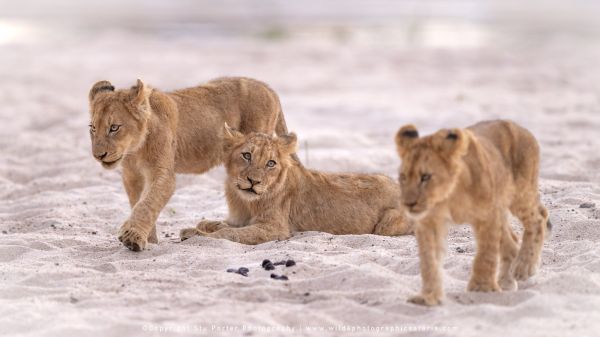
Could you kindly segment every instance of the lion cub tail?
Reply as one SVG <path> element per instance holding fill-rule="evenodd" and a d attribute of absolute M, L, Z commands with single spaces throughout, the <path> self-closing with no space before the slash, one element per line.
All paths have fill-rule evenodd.
<path fill-rule="evenodd" d="M 550 220 L 548 211 L 545 206 L 544 206 L 540 203 L 539 207 L 539 211 L 542 216 L 546 221 L 546 237 L 551 233 L 553 226 Z"/>

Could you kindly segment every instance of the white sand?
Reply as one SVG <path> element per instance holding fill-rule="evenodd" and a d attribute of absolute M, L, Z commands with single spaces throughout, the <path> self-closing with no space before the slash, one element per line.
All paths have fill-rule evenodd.
<path fill-rule="evenodd" d="M 140 34 L 115 30 L 86 36 L 91 40 L 47 34 L 48 40 L 0 44 L 0 335 L 41 336 L 214 335 L 213 328 L 238 330 L 221 333 L 227 336 L 261 336 L 265 332 L 244 330 L 243 326 L 276 330 L 268 335 L 290 337 L 287 327 L 304 336 L 345 335 L 335 329 L 372 327 L 399 331 L 362 331 L 351 335 L 393 336 L 405 332 L 412 336 L 445 335 L 476 336 L 591 336 L 600 332 L 600 93 L 600 46 L 597 36 L 534 36 L 525 42 L 487 31 L 467 30 L 462 40 L 454 34 L 449 42 L 437 34 L 409 46 L 393 34 L 404 31 L 403 26 L 375 27 L 367 24 L 352 28 L 327 27 L 291 29 L 282 41 L 250 34 L 242 39 Z M 466 126 L 482 119 L 510 118 L 533 130 L 542 147 L 541 193 L 555 227 L 543 250 L 543 264 L 538 274 L 515 292 L 492 294 L 466 293 L 475 246 L 469 226 L 454 227 L 449 237 L 444 284 L 449 297 L 444 307 L 429 309 L 405 303 L 407 297 L 420 289 L 415 237 L 339 236 L 313 232 L 300 234 L 286 241 L 247 246 L 220 240 L 194 238 L 180 244 L 176 233 L 203 218 L 223 218 L 227 212 L 222 190 L 223 168 L 218 168 L 202 176 L 178 176 L 178 189 L 158 220 L 160 243 L 139 254 L 127 250 L 116 239 L 117 229 L 130 213 L 118 171 L 105 171 L 92 159 L 87 132 L 87 91 L 94 80 L 109 79 L 118 87 L 131 86 L 138 77 L 161 89 L 183 88 L 220 75 L 246 75 L 267 81 L 280 93 L 289 128 L 298 133 L 302 145 L 300 156 L 311 167 L 331 171 L 383 172 L 395 177 L 399 163 L 391 140 L 399 125 L 415 122 L 425 133 L 447 126 Z M 272 280 L 259 264 L 265 257 L 275 261 L 293 257 L 296 267 L 276 269 L 290 278 L 288 282 Z M 249 267 L 249 277 L 224 272 L 228 267 Z M 582 202 L 595 202 L 596 208 L 579 208 Z M 309 331 L 309 327 L 321 327 L 329 331 Z"/>

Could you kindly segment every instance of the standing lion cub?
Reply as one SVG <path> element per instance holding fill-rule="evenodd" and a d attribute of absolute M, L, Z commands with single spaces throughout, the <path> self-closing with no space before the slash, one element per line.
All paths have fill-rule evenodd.
<path fill-rule="evenodd" d="M 292 232 L 305 231 L 320 231 L 336 234 L 363 234 L 398 235 L 410 233 L 413 229 L 405 219 L 399 202 L 400 192 L 398 184 L 383 175 L 321 173 L 299 165 L 291 156 L 296 150 L 296 134 L 273 136 L 262 133 L 243 134 L 225 126 L 225 164 L 227 175 L 225 186 L 230 217 L 225 221 L 202 221 L 194 228 L 181 230 L 181 240 L 197 235 L 230 240 L 246 244 L 258 244 L 269 241 L 289 238 Z"/>
<path fill-rule="evenodd" d="M 143 250 L 148 242 L 157 243 L 155 221 L 175 190 L 175 173 L 203 173 L 223 161 L 222 126 L 225 121 L 245 133 L 254 131 L 258 132 L 286 134 L 287 130 L 278 97 L 265 83 L 246 78 L 220 78 L 200 86 L 171 92 L 162 92 L 147 86 L 139 80 L 131 89 L 116 90 L 109 81 L 101 81 L 93 85 L 89 93 L 91 117 L 90 130 L 93 156 L 106 168 L 113 168 L 122 162 L 123 180 L 132 210 L 129 218 L 120 228 L 118 238 L 125 246 L 135 251 Z"/>
<path fill-rule="evenodd" d="M 422 284 L 422 294 L 410 298 L 410 302 L 426 305 L 439 305 L 444 297 L 441 270 L 448 223 L 470 223 L 475 231 L 477 250 L 468 287 L 469 291 L 487 291 L 514 290 L 517 286 L 515 279 L 524 280 L 535 274 L 540 261 L 541 250 L 546 230 L 551 228 L 546 208 L 541 204 L 538 189 L 539 147 L 533 135 L 525 129 L 509 121 L 489 121 L 479 123 L 466 129 L 441 130 L 432 135 L 420 138 L 414 125 L 403 126 L 396 135 L 397 148 L 402 161 L 400 176 L 403 203 L 406 207 L 409 216 L 417 221 L 415 232 L 418 241 Z M 524 227 L 522 242 L 519 250 L 517 238 L 508 221 L 509 211 L 521 221 Z M 500 271 L 497 281 L 498 258 L 500 257 Z"/>

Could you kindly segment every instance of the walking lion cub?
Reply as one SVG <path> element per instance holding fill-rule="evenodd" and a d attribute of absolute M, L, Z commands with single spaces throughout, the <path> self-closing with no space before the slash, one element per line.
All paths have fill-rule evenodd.
<path fill-rule="evenodd" d="M 466 129 L 441 130 L 432 135 L 420 138 L 416 128 L 411 125 L 403 126 L 396 135 L 397 150 L 402 160 L 400 172 L 401 198 L 410 218 L 416 220 L 415 233 L 418 242 L 422 285 L 422 294 L 409 298 L 410 302 L 425 305 L 439 305 L 444 297 L 441 269 L 448 223 L 471 223 L 478 244 L 468 291 L 487 291 L 514 290 L 517 286 L 516 280 L 524 280 L 535 274 L 540 261 L 541 250 L 546 230 L 550 228 L 547 209 L 541 204 L 538 189 L 539 147 L 533 135 L 525 129 L 510 121 L 488 121 L 476 124 Z M 524 226 L 521 248 L 508 220 L 508 210 L 517 217 Z M 496 278 L 500 256 L 500 272 Z"/>
<path fill-rule="evenodd" d="M 413 230 L 405 218 L 399 202 L 400 192 L 398 184 L 386 176 L 380 175 L 323 173 L 307 169 L 291 158 L 291 154 L 295 152 L 297 140 L 295 134 L 276 136 L 259 133 L 243 134 L 226 126 L 224 131 L 227 177 L 225 185 L 226 197 L 229 209 L 229 218 L 225 221 L 202 221 L 195 227 L 182 230 L 180 236 L 184 240 L 196 235 L 225 239 L 246 244 L 258 244 L 273 240 L 281 240 L 289 238 L 292 232 L 305 231 L 320 231 L 336 234 L 361 234 L 400 235 L 409 233 Z"/>
<path fill-rule="evenodd" d="M 138 79 L 137 85 L 129 89 L 116 90 L 109 81 L 101 81 L 94 84 L 89 93 L 90 111 L 90 132 L 93 155 L 104 168 L 111 169 L 122 163 L 124 184 L 131 208 L 131 214 L 119 229 L 118 238 L 125 246 L 134 251 L 144 250 L 148 242 L 157 242 L 155 221 L 175 190 L 175 173 L 191 173 L 200 174 L 221 163 L 223 159 L 222 126 L 225 121 L 246 133 L 255 131 L 260 132 L 287 134 L 287 129 L 277 94 L 264 83 L 249 78 L 233 77 L 215 79 L 203 85 L 171 92 L 164 92 L 151 88 Z"/>

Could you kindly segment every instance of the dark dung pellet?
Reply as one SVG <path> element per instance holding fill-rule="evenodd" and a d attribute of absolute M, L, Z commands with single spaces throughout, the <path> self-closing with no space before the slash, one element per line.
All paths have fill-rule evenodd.
<path fill-rule="evenodd" d="M 270 260 L 266 259 L 262 261 L 262 267 L 266 270 L 274 270 L 275 268 L 273 264 Z"/>
<path fill-rule="evenodd" d="M 280 280 L 288 280 L 288 277 L 284 275 L 278 275 L 273 273 L 270 277 L 273 279 Z"/>
<path fill-rule="evenodd" d="M 285 264 L 286 267 L 290 267 L 296 265 L 295 261 L 290 259 L 291 260 L 287 260 Z"/>
<path fill-rule="evenodd" d="M 237 269 L 233 268 L 230 268 L 226 270 L 229 273 L 235 273 L 244 276 L 248 276 L 249 269 L 245 267 L 241 267 Z"/>

